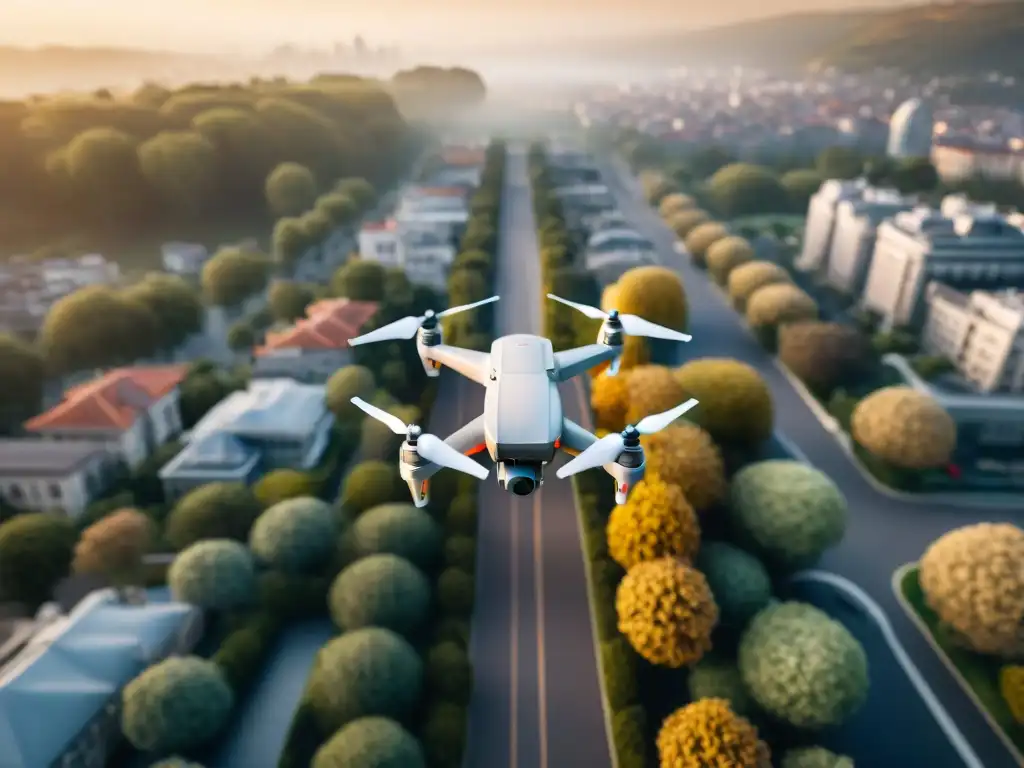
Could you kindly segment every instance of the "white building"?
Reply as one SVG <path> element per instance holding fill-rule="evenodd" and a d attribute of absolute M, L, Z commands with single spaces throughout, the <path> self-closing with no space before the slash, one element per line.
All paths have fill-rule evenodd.
<path fill-rule="evenodd" d="M 109 488 L 114 477 L 115 457 L 104 445 L 89 441 L 55 441 L 32 439 L 0 439 L 0 497 L 13 508 L 30 511 L 62 511 L 72 518 L 80 515 L 90 503 Z"/>
<path fill-rule="evenodd" d="M 854 181 L 834 180 L 827 180 L 811 198 L 807 214 L 802 252 L 796 263 L 796 267 L 803 271 L 818 271 L 824 267 L 831 250 L 837 207 L 842 201 L 861 199 L 868 187 L 866 181 L 859 179 Z"/>
<path fill-rule="evenodd" d="M 877 228 L 882 221 L 902 211 L 910 210 L 914 204 L 913 200 L 902 196 L 894 190 L 867 188 L 860 199 L 849 199 L 840 201 L 836 209 L 833 233 L 825 270 L 828 283 L 851 296 L 859 296 L 864 287 L 875 245 Z"/>
<path fill-rule="evenodd" d="M 1000 215 L 984 212 L 962 213 L 949 218 L 938 211 L 923 206 L 910 211 L 900 213 L 879 225 L 874 253 L 861 302 L 863 307 L 879 314 L 887 326 L 914 326 L 923 320 L 925 288 L 933 279 L 960 290 L 1024 287 L 1024 233 Z"/>
<path fill-rule="evenodd" d="M 198 243 L 176 242 L 166 242 L 161 247 L 162 262 L 165 271 L 171 274 L 191 280 L 198 278 L 206 262 L 210 259 L 211 255 L 206 246 Z"/>
<path fill-rule="evenodd" d="M 364 224 L 360 230 L 358 237 L 359 254 L 361 259 L 378 262 L 387 267 L 399 267 L 401 263 L 400 245 L 397 224 L 393 219 L 383 222 L 372 222 Z"/>
<path fill-rule="evenodd" d="M 456 248 L 451 238 L 445 236 L 444 230 L 430 225 L 425 226 L 417 223 L 400 223 L 393 221 L 365 225 L 359 233 L 360 258 L 380 262 L 383 266 L 402 269 L 413 284 L 428 286 L 442 292 L 446 285 L 447 275 L 456 254 Z"/>
<path fill-rule="evenodd" d="M 982 177 L 994 180 L 1024 182 L 1024 144 L 1018 139 L 1012 143 L 998 146 L 989 146 L 974 144 L 941 143 L 932 148 L 931 160 L 941 180 L 947 183 L 956 183 L 976 177 Z"/>
<path fill-rule="evenodd" d="M 69 285 L 71 289 L 99 284 L 115 284 L 121 279 L 120 269 L 117 263 L 108 261 L 101 254 L 88 254 L 72 259 L 55 259 L 43 261 L 40 267 L 43 280 L 47 285 L 60 286 Z"/>
<path fill-rule="evenodd" d="M 927 313 L 922 335 L 922 345 L 929 352 L 944 356 L 955 363 L 960 373 L 982 393 L 1005 392 L 1024 392 L 1024 299 L 1015 292 L 996 294 L 978 290 L 966 294 L 934 281 L 926 288 Z"/>
<path fill-rule="evenodd" d="M 928 158 L 931 152 L 934 129 L 934 119 L 930 107 L 919 99 L 911 99 L 900 105 L 891 117 L 887 150 L 888 156 L 901 159 L 920 158 Z"/>

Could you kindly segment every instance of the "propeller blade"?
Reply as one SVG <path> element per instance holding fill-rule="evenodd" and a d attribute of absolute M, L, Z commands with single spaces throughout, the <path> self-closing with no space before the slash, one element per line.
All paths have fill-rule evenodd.
<path fill-rule="evenodd" d="M 371 417 L 379 421 L 389 427 L 395 434 L 406 435 L 408 430 L 408 425 L 404 424 L 401 419 L 365 401 L 358 397 L 352 397 L 351 402 Z"/>
<path fill-rule="evenodd" d="M 442 440 L 431 434 L 422 434 L 417 441 L 416 446 L 418 454 L 432 463 L 468 474 L 482 480 L 487 478 L 489 470 L 470 458 L 456 450 Z"/>
<path fill-rule="evenodd" d="M 465 311 L 487 304 L 498 301 L 501 297 L 497 296 L 492 296 L 492 297 L 469 304 L 453 307 L 438 313 L 436 316 L 441 318 Z"/>
<path fill-rule="evenodd" d="M 611 376 L 615 376 L 619 372 L 621 359 L 620 357 L 614 357 L 611 361 L 607 370 L 607 375 Z"/>
<path fill-rule="evenodd" d="M 553 294 L 548 293 L 546 297 L 559 302 L 576 309 L 591 319 L 607 319 L 609 315 L 602 310 L 597 308 L 567 300 Z"/>
<path fill-rule="evenodd" d="M 635 315 L 623 314 L 620 318 L 625 334 L 633 336 L 640 336 L 686 342 L 691 341 L 692 336 L 655 324 Z"/>
<path fill-rule="evenodd" d="M 668 411 L 648 416 L 640 420 L 635 427 L 638 432 L 645 435 L 655 433 L 667 427 L 698 404 L 697 400 L 691 398 L 682 404 Z"/>
<path fill-rule="evenodd" d="M 573 459 L 557 470 L 556 475 L 560 480 L 583 471 L 603 466 L 616 460 L 624 449 L 624 437 L 619 433 L 612 433 L 602 438 L 590 446 Z"/>
<path fill-rule="evenodd" d="M 385 340 L 397 340 L 410 339 L 414 337 L 425 317 L 421 316 L 408 316 L 348 341 L 349 345 L 353 346 Z"/>

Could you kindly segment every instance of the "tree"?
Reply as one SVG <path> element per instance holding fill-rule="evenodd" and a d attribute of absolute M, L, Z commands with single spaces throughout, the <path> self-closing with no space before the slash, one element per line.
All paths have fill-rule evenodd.
<path fill-rule="evenodd" d="M 263 507 L 268 508 L 286 500 L 300 497 L 315 496 L 317 489 L 317 484 L 312 476 L 308 472 L 287 468 L 273 470 L 263 476 L 253 487 L 254 494 Z"/>
<path fill-rule="evenodd" d="M 7 433 L 41 410 L 45 377 L 45 361 L 37 349 L 14 337 L 6 334 L 0 334 L 0 431 Z"/>
<path fill-rule="evenodd" d="M 391 766 L 405 768 L 426 768 L 427 764 L 420 743 L 397 722 L 383 717 L 362 717 L 354 720 L 341 727 L 316 752 L 310 768 L 335 768 L 342 766 L 353 768 L 370 768 L 377 766 L 384 768 Z"/>
<path fill-rule="evenodd" d="M 657 734 L 656 743 L 661 766 L 700 766 L 704 765 L 743 766 L 747 768 L 771 768 L 770 752 L 767 744 L 758 738 L 758 731 L 745 719 L 735 714 L 724 699 L 710 698 L 695 701 L 677 710 L 666 718 Z"/>
<path fill-rule="evenodd" d="M 166 205 L 194 220 L 202 217 L 219 190 L 218 159 L 216 147 L 205 137 L 194 131 L 163 131 L 138 146 L 138 161 L 143 178 L 156 192 Z"/>
<path fill-rule="evenodd" d="M 935 190 L 939 183 L 939 176 L 934 166 L 928 158 L 911 158 L 903 161 L 894 169 L 890 180 L 902 194 L 908 194 L 928 192 Z"/>
<path fill-rule="evenodd" d="M 367 211 L 376 201 L 377 193 L 369 182 L 362 178 L 351 177 L 342 179 L 335 184 L 333 191 L 349 198 L 356 203 L 360 211 Z"/>
<path fill-rule="evenodd" d="M 125 291 L 123 296 L 144 306 L 155 316 L 157 322 L 158 346 L 163 349 L 170 350 L 176 348 L 192 335 L 201 331 L 203 322 L 203 308 L 198 292 L 182 278 L 164 273 L 150 273 L 141 281 Z"/>
<path fill-rule="evenodd" d="M 347 567 L 336 577 L 329 594 L 328 603 L 333 621 L 342 632 L 369 627 L 379 627 L 388 629 L 410 639 L 422 629 L 428 618 L 432 607 L 431 583 L 422 572 L 408 560 L 391 554 L 373 554 L 359 559 Z"/>
<path fill-rule="evenodd" d="M 317 197 L 317 180 L 310 169 L 298 163 L 288 162 L 277 165 L 267 177 L 265 184 L 265 196 L 271 212 L 275 217 L 300 215 L 312 207 Z"/>
<path fill-rule="evenodd" d="M 339 227 L 351 224 L 356 220 L 359 214 L 359 205 L 350 197 L 336 192 L 321 196 L 316 203 L 316 210 L 321 212 L 329 219 L 333 226 Z"/>
<path fill-rule="evenodd" d="M 864 167 L 864 158 L 855 150 L 840 146 L 834 146 L 826 149 L 819 154 L 815 163 L 815 168 L 823 179 L 852 179 L 861 175 Z"/>
<path fill-rule="evenodd" d="M 720 168 L 708 181 L 708 191 L 718 210 L 728 219 L 748 215 L 778 212 L 784 212 L 788 205 L 788 198 L 785 191 L 776 175 L 764 167 L 743 163 L 737 163 Z"/>
<path fill-rule="evenodd" d="M 825 177 L 819 171 L 803 169 L 790 171 L 783 175 L 780 181 L 787 195 L 792 211 L 802 213 L 807 210 L 811 196 L 818 191 Z"/>
<path fill-rule="evenodd" d="M 196 542 L 206 539 L 233 539 L 237 541 L 246 541 L 252 526 L 262 509 L 250 490 L 240 483 L 227 483 L 219 482 L 205 485 L 191 491 L 174 506 L 167 519 L 165 537 L 176 550 L 181 551 Z"/>
<path fill-rule="evenodd" d="M 276 320 L 284 322 L 291 322 L 304 316 L 306 308 L 314 299 L 313 292 L 309 286 L 291 281 L 275 281 L 270 288 L 268 296 L 268 305 L 273 316 Z"/>
<path fill-rule="evenodd" d="M 204 296 L 208 304 L 225 307 L 236 307 L 246 299 L 264 289 L 269 278 L 270 262 L 263 254 L 237 247 L 222 248 L 202 267 L 201 282 Z"/>
<path fill-rule="evenodd" d="M 385 269 L 379 262 L 358 260 L 352 260 L 338 269 L 331 278 L 331 290 L 334 295 L 355 300 L 381 302 L 384 298 Z"/>
<path fill-rule="evenodd" d="M 251 324 L 244 320 L 239 320 L 231 325 L 228 330 L 226 339 L 229 349 L 235 352 L 239 352 L 253 348 L 256 341 L 256 334 Z"/>
<path fill-rule="evenodd" d="M 84 203 L 109 221 L 123 216 L 126 211 L 137 213 L 145 199 L 142 195 L 145 188 L 137 154 L 137 141 L 129 134 L 112 128 L 90 127 L 71 140 L 62 152 L 63 166 L 74 189 Z"/>
<path fill-rule="evenodd" d="M 310 239 L 309 234 L 303 226 L 302 218 L 294 217 L 281 217 L 275 223 L 272 238 L 272 249 L 275 262 L 286 267 L 296 264 L 299 260 L 314 243 Z"/>
<path fill-rule="evenodd" d="M 859 402 L 852 415 L 851 432 L 855 441 L 870 453 L 894 467 L 907 470 L 924 470 L 944 467 L 950 462 L 957 445 L 957 429 L 955 421 L 939 402 L 930 396 L 907 386 L 890 386 L 877 390 Z"/>
<path fill-rule="evenodd" d="M 176 600 L 194 605 L 205 610 L 224 613 L 251 607 L 256 598 L 256 569 L 252 555 L 246 547 L 237 541 L 226 539 L 208 539 L 190 545 L 179 553 L 168 571 L 167 577 L 171 593 Z"/>
<path fill-rule="evenodd" d="M 144 514 L 134 509 L 122 509 L 107 516 L 85 529 L 75 548 L 72 568 L 78 574 L 101 574 L 111 584 L 118 587 L 139 586 L 143 584 L 143 557 L 149 552 L 154 540 L 154 532 L 152 520 Z"/>
<path fill-rule="evenodd" d="M 5 600 L 22 603 L 32 610 L 51 598 L 53 589 L 60 580 L 67 576 L 70 570 L 77 533 L 71 521 L 61 514 L 31 513 L 17 516 L 0 524 L 0 592 Z"/>
<path fill-rule="evenodd" d="M 274 504 L 261 514 L 252 528 L 249 540 L 250 548 L 258 560 L 274 569 L 285 573 L 298 574 L 315 572 L 327 564 L 337 551 L 338 520 L 334 511 L 328 504 L 308 495 L 287 498 Z"/>
<path fill-rule="evenodd" d="M 326 213 L 320 209 L 314 209 L 302 215 L 299 219 L 299 224 L 307 239 L 311 246 L 315 247 L 320 245 L 327 239 L 334 227 L 334 225 Z"/>

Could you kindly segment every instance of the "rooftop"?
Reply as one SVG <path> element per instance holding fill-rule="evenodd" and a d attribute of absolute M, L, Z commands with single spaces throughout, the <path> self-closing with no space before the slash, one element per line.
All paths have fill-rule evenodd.
<path fill-rule="evenodd" d="M 152 367 L 135 367 L 115 369 L 98 379 L 67 390 L 60 404 L 26 422 L 24 426 L 27 431 L 40 431 L 69 429 L 94 430 L 125 430 L 131 427 L 142 412 L 177 387 L 187 373 L 188 367 L 183 365 Z"/>
<path fill-rule="evenodd" d="M 93 441 L 59 441 L 28 438 L 26 439 L 0 439 L 0 476 L 66 476 L 85 464 L 107 452 L 105 447 Z"/>
<path fill-rule="evenodd" d="M 376 232 L 393 231 L 396 225 L 394 219 L 389 219 L 384 221 L 368 222 L 363 224 L 360 231 L 367 232 Z"/>
<path fill-rule="evenodd" d="M 141 606 L 120 604 L 112 590 L 101 590 L 85 598 L 69 615 L 41 628 L 16 657 L 0 670 L 0 753 L 4 765 L 31 766 L 50 766 L 128 681 L 163 655 L 166 647 L 195 613 L 194 607 L 179 603 L 149 604 Z"/>
<path fill-rule="evenodd" d="M 267 334 L 266 343 L 255 350 L 256 357 L 272 354 L 276 351 L 295 348 L 313 350 L 347 349 L 349 339 L 359 335 L 360 329 L 376 314 L 379 304 L 372 302 L 351 301 L 347 299 L 336 299 L 317 302 L 307 308 L 307 316 L 288 329 Z"/>

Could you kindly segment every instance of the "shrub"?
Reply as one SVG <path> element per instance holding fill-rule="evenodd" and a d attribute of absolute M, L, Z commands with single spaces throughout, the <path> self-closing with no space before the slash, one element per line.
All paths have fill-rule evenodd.
<path fill-rule="evenodd" d="M 429 582 L 420 570 L 407 560 L 390 554 L 379 554 L 363 558 L 344 569 L 337 577 L 331 587 L 329 597 L 330 613 L 336 625 L 343 631 L 371 626 L 382 627 L 407 636 L 421 629 L 429 614 L 431 605 L 431 590 Z"/>
<path fill-rule="evenodd" d="M 283 620 L 310 618 L 320 618 L 327 607 L 327 597 L 332 579 L 322 575 L 293 574 L 272 570 L 259 575 L 260 602 L 264 609 Z"/>
<path fill-rule="evenodd" d="M 102 575 L 114 586 L 140 585 L 144 581 L 143 558 L 153 545 L 154 537 L 154 527 L 151 518 L 135 509 L 122 509 L 107 516 L 85 529 L 76 545 L 72 569 L 78 574 L 89 573 Z"/>
<path fill-rule="evenodd" d="M 870 369 L 874 361 L 869 339 L 853 327 L 839 323 L 828 323 L 814 321 L 787 325 L 780 330 L 778 352 L 780 361 L 784 364 L 817 395 L 827 398 L 837 387 L 855 385 L 861 381 Z"/>
<path fill-rule="evenodd" d="M 700 404 L 688 414 L 697 423 L 710 433 L 716 442 L 720 444 L 754 447 L 771 437 L 773 426 L 773 404 L 769 388 L 758 372 L 750 366 L 737 360 L 725 358 L 705 358 L 687 363 L 674 372 L 685 396 L 698 399 Z"/>
<path fill-rule="evenodd" d="M 749 261 L 734 268 L 729 274 L 727 282 L 727 288 L 730 299 L 735 309 L 745 311 L 747 299 L 758 289 L 767 285 L 792 282 L 786 269 L 775 263 L 767 261 Z"/>
<path fill-rule="evenodd" d="M 347 508 L 356 513 L 390 502 L 402 500 L 405 487 L 400 477 L 398 469 L 394 462 L 374 461 L 367 461 L 359 464 L 350 471 L 343 485 L 340 502 Z"/>
<path fill-rule="evenodd" d="M 701 225 L 710 221 L 710 217 L 704 210 L 692 209 L 690 210 L 681 210 L 669 216 L 666 222 L 673 231 L 678 239 L 685 240 L 692 231 Z"/>
<path fill-rule="evenodd" d="M 478 504 L 477 497 L 471 494 L 460 494 L 453 500 L 445 517 L 445 527 L 449 535 L 458 535 L 475 536 L 477 532 L 477 508 Z"/>
<path fill-rule="evenodd" d="M 447 616 L 459 618 L 468 618 L 472 612 L 475 593 L 475 583 L 472 575 L 456 568 L 447 568 L 439 576 L 437 586 L 438 599 L 442 612 Z"/>
<path fill-rule="evenodd" d="M 254 561 L 248 550 L 236 541 L 224 539 L 202 541 L 192 545 L 177 556 L 168 571 L 168 584 L 175 599 L 209 610 L 225 612 L 253 604 L 256 596 L 256 578 Z"/>
<path fill-rule="evenodd" d="M 615 637 L 600 643 L 600 658 L 605 684 L 605 691 L 609 706 L 614 713 L 620 711 L 638 703 L 639 693 L 637 682 L 636 654 L 623 637 Z"/>
<path fill-rule="evenodd" d="M 638 564 L 629 571 L 620 583 L 616 595 L 616 608 L 619 630 L 642 657 L 652 664 L 676 668 L 697 662 L 711 648 L 710 635 L 718 620 L 718 611 L 704 575 L 682 562 L 669 557 Z"/>
<path fill-rule="evenodd" d="M 0 524 L 0 590 L 4 599 L 22 603 L 33 609 L 51 598 L 54 587 L 69 573 L 78 534 L 72 522 L 64 515 L 41 513 L 20 514 Z"/>
<path fill-rule="evenodd" d="M 775 173 L 765 167 L 748 163 L 737 162 L 726 165 L 716 171 L 706 182 L 707 190 L 717 209 L 726 217 L 733 218 L 741 216 L 784 211 L 789 208 L 789 200 L 784 189 Z"/>
<path fill-rule="evenodd" d="M 126 685 L 122 692 L 121 724 L 124 735 L 133 746 L 144 752 L 165 753 L 190 750 L 206 745 L 219 734 L 229 720 L 234 704 L 234 697 L 231 689 L 214 663 L 195 657 L 171 657 L 150 667 Z"/>
<path fill-rule="evenodd" d="M 783 755 L 780 768 L 854 768 L 854 762 L 852 758 L 834 753 L 822 747 L 802 747 L 789 750 Z"/>
<path fill-rule="evenodd" d="M 453 767 L 460 765 L 463 757 L 466 738 L 467 722 L 467 713 L 465 707 L 447 702 L 441 702 L 428 710 L 420 732 L 420 742 L 427 757 L 428 765 Z"/>
<path fill-rule="evenodd" d="M 726 701 L 731 711 L 742 716 L 750 715 L 753 709 L 749 694 L 744 686 L 738 667 L 734 661 L 707 655 L 690 670 L 687 682 L 690 701 L 698 701 L 704 699 L 718 699 Z"/>
<path fill-rule="evenodd" d="M 1024 725 L 1024 666 L 1016 665 L 1009 665 L 1001 668 L 999 675 L 999 682 L 1001 695 L 1016 722 Z"/>
<path fill-rule="evenodd" d="M 635 486 L 625 504 L 617 506 L 611 512 L 607 526 L 608 551 L 612 558 L 627 570 L 639 563 L 669 557 L 691 561 L 700 547 L 700 526 L 695 512 L 677 486 L 669 485 L 655 478 L 647 478 Z"/>
<path fill-rule="evenodd" d="M 709 272 L 719 285 L 725 286 L 732 271 L 743 264 L 751 262 L 754 258 L 754 250 L 750 244 L 745 238 L 737 236 L 728 236 L 713 243 L 706 251 L 705 260 Z"/>
<path fill-rule="evenodd" d="M 332 507 L 320 500 L 309 496 L 280 501 L 260 515 L 250 533 L 250 547 L 257 559 L 275 569 L 288 573 L 308 573 L 320 569 L 330 561 L 336 551 L 338 528 L 337 518 Z"/>
<path fill-rule="evenodd" d="M 242 542 L 247 541 L 251 527 L 262 511 L 262 507 L 247 487 L 240 483 L 222 483 L 218 482 L 205 485 L 193 490 L 179 501 L 171 512 L 166 523 L 165 538 L 178 552 L 203 539 L 231 539 Z"/>
<path fill-rule="evenodd" d="M 347 544 L 355 555 L 390 554 L 404 558 L 420 568 L 431 568 L 438 562 L 442 543 L 442 531 L 427 512 L 410 504 L 393 503 L 378 506 L 368 510 L 354 522 L 347 536 Z"/>
<path fill-rule="evenodd" d="M 468 651 L 471 631 L 470 624 L 467 619 L 446 617 L 435 623 L 432 638 L 433 642 L 438 643 L 451 642 Z"/>
<path fill-rule="evenodd" d="M 476 542 L 472 537 L 461 535 L 456 535 L 449 538 L 444 544 L 444 560 L 446 567 L 458 568 L 468 573 L 475 571 L 476 563 Z"/>
<path fill-rule="evenodd" d="M 810 605 L 788 602 L 768 606 L 752 620 L 740 643 L 738 661 L 744 684 L 758 706 L 773 717 L 798 728 L 813 730 L 842 724 L 860 708 L 866 700 L 869 680 L 866 655 L 860 644 L 844 626 Z"/>
<path fill-rule="evenodd" d="M 777 330 L 785 324 L 817 320 L 820 310 L 813 298 L 796 286 L 790 283 L 779 282 L 762 286 L 751 294 L 747 299 L 745 313 L 746 321 L 766 346 L 774 351 L 777 341 Z"/>
<path fill-rule="evenodd" d="M 593 377 L 591 385 L 591 405 L 597 427 L 613 431 L 621 431 L 626 425 L 626 415 L 628 406 L 629 390 L 627 382 L 628 376 L 624 374 L 614 376 L 600 375 Z"/>
<path fill-rule="evenodd" d="M 611 722 L 613 741 L 616 749 L 617 763 L 618 768 L 645 768 L 648 749 L 648 720 L 646 710 L 641 706 L 635 705 L 613 713 Z"/>
<path fill-rule="evenodd" d="M 646 416 L 663 412 L 681 404 L 686 399 L 680 386 L 671 369 L 657 365 L 641 365 L 626 372 L 628 396 L 626 415 L 626 423 L 634 425 Z"/>
<path fill-rule="evenodd" d="M 309 473 L 293 469 L 278 469 L 270 472 L 263 476 L 253 487 L 253 492 L 256 498 L 265 509 L 283 501 L 299 497 L 307 497 L 315 495 L 319 486 Z"/>
<path fill-rule="evenodd" d="M 786 570 L 805 567 L 814 563 L 825 550 L 839 543 L 845 531 L 847 515 L 846 501 L 838 487 L 821 471 L 795 460 L 770 460 L 749 465 L 738 472 L 732 480 L 728 510 L 729 523 L 742 541 L 748 544 L 773 565 Z"/>
<path fill-rule="evenodd" d="M 468 654 L 465 648 L 454 642 L 442 642 L 428 649 L 425 666 L 428 689 L 436 698 L 463 706 L 468 705 L 472 691 L 473 681 L 473 670 Z"/>
<path fill-rule="evenodd" d="M 649 265 L 629 269 L 619 278 L 615 295 L 615 306 L 620 312 L 637 315 L 659 325 L 680 331 L 685 330 L 687 322 L 687 302 L 684 288 L 680 278 L 676 272 L 665 267 Z"/>
<path fill-rule="evenodd" d="M 714 243 L 730 235 L 726 226 L 718 222 L 708 221 L 694 227 L 686 236 L 684 242 L 685 249 L 689 254 L 694 265 L 703 268 L 705 264 L 705 257 L 708 250 Z"/>
<path fill-rule="evenodd" d="M 918 470 L 942 467 L 948 464 L 956 447 L 957 429 L 952 417 L 932 397 L 906 386 L 894 386 L 880 389 L 860 401 L 854 411 L 851 420 L 852 435 L 856 442 L 872 454 L 895 467 Z"/>
<path fill-rule="evenodd" d="M 277 636 L 278 625 L 274 617 L 263 614 L 257 614 L 226 636 L 212 659 L 221 671 L 225 679 L 238 696 L 243 695 L 246 688 L 260 671 L 261 663 L 265 657 L 270 645 L 274 642 Z"/>
<path fill-rule="evenodd" d="M 723 542 L 706 542 L 702 547 L 694 565 L 705 575 L 719 610 L 721 626 L 741 630 L 756 613 L 768 605 L 772 597 L 772 584 L 769 574 L 759 560 L 743 550 Z"/>
<path fill-rule="evenodd" d="M 416 739 L 397 723 L 385 717 L 363 717 L 350 722 L 337 731 L 317 752 L 312 763 L 312 768 L 426 768 L 427 764 L 420 746 Z"/>
<path fill-rule="evenodd" d="M 677 421 L 676 424 L 653 435 L 644 436 L 641 440 L 645 451 L 647 477 L 656 476 L 665 482 L 680 487 L 686 498 L 696 510 L 703 511 L 722 501 L 727 491 L 725 468 L 721 454 L 708 432 L 697 426 Z"/>
<path fill-rule="evenodd" d="M 356 719 L 371 716 L 389 717 L 401 720 L 411 714 L 419 701 L 423 688 L 423 669 L 419 656 L 409 643 L 390 630 L 374 627 L 347 632 L 329 641 L 317 654 L 309 680 L 308 699 L 311 710 L 323 733 L 331 733 Z"/>
<path fill-rule="evenodd" d="M 733 768 L 771 768 L 770 752 L 766 744 L 759 740 L 757 730 L 745 719 L 736 715 L 723 699 L 704 699 L 684 706 L 667 717 L 658 732 L 656 742 L 661 768 L 701 768 L 707 765 L 718 765 Z"/>
<path fill-rule="evenodd" d="M 676 192 L 667 195 L 662 198 L 658 206 L 658 213 L 663 218 L 667 218 L 682 211 L 693 209 L 696 204 L 695 200 L 688 195 Z"/>
<path fill-rule="evenodd" d="M 366 367 L 355 365 L 351 365 L 340 369 L 331 376 L 326 385 L 325 396 L 327 406 L 339 421 L 364 418 L 364 414 L 358 407 L 351 403 L 351 398 L 357 396 L 368 401 L 373 395 L 376 388 L 376 382 L 373 373 Z"/>
<path fill-rule="evenodd" d="M 953 631 L 959 642 L 979 653 L 1016 660 L 1024 655 L 1024 574 L 1017 564 L 1024 562 L 1024 531 L 1011 524 L 980 523 L 951 530 L 932 543 L 921 558 L 919 566 L 919 581 L 926 601 L 942 622 Z"/>

